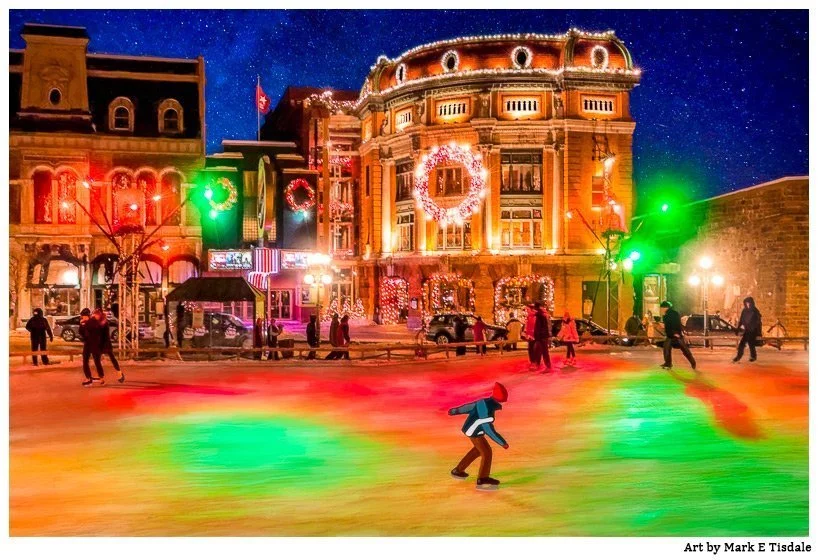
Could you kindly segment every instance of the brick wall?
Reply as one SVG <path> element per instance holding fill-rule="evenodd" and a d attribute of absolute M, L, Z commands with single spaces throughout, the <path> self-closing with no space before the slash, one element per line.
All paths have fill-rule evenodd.
<path fill-rule="evenodd" d="M 680 248 L 679 261 L 681 273 L 671 285 L 670 298 L 679 304 L 682 312 L 701 312 L 700 290 L 687 285 L 687 278 L 696 270 L 699 256 L 709 254 L 715 262 L 713 269 L 725 277 L 725 286 L 710 289 L 708 310 L 720 310 L 722 315 L 732 318 L 739 313 L 742 299 L 752 295 L 762 315 L 765 332 L 779 318 L 792 336 L 808 336 L 809 287 L 808 283 L 809 223 L 808 178 L 783 178 L 774 182 L 690 205 L 694 220 L 701 218 L 697 236 Z"/>

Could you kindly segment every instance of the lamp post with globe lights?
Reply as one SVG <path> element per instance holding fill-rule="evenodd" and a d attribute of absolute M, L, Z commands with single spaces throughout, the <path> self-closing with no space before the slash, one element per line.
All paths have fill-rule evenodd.
<path fill-rule="evenodd" d="M 319 253 L 314 253 L 309 255 L 307 272 L 303 278 L 303 282 L 312 288 L 315 285 L 317 293 L 317 320 L 318 332 L 316 333 L 320 338 L 321 306 L 322 291 L 332 283 L 333 278 L 331 272 L 331 256 Z"/>
<path fill-rule="evenodd" d="M 704 328 L 705 346 L 707 346 L 708 326 L 708 304 L 709 286 L 721 287 L 724 283 L 724 277 L 720 274 L 712 270 L 714 263 L 713 259 L 706 255 L 701 257 L 698 262 L 699 269 L 692 275 L 688 278 L 688 283 L 695 288 L 701 286 L 704 315 Z"/>

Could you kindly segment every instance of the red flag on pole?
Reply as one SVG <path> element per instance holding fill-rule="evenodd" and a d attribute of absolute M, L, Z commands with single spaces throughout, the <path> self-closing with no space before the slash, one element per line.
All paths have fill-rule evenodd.
<path fill-rule="evenodd" d="M 257 108 L 258 112 L 263 113 L 267 113 L 270 107 L 270 99 L 263 91 L 259 83 L 257 86 L 256 98 Z"/>

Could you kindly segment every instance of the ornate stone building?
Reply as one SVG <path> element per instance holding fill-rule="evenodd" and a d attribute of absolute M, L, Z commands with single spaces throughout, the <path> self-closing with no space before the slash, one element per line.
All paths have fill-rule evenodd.
<path fill-rule="evenodd" d="M 115 201 L 117 189 L 138 189 L 144 193 L 146 231 L 162 226 L 140 267 L 142 322 L 153 322 L 162 311 L 161 300 L 168 289 L 198 273 L 201 253 L 201 227 L 197 209 L 192 204 L 179 208 L 204 161 L 204 62 L 202 58 L 187 60 L 88 53 L 89 38 L 84 28 L 27 24 L 21 32 L 27 47 L 9 52 L 10 156 L 10 300 L 13 325 L 28 319 L 33 307 L 42 307 L 49 317 L 76 315 L 82 307 L 102 305 L 112 274 L 117 251 L 95 224 L 117 219 Z"/>
<path fill-rule="evenodd" d="M 547 300 L 556 313 L 593 314 L 604 325 L 605 303 L 602 270 L 605 265 L 603 232 L 624 231 L 631 218 L 634 198 L 632 175 L 632 138 L 635 125 L 629 111 L 629 95 L 641 78 L 626 48 L 613 32 L 588 33 L 573 29 L 561 35 L 526 34 L 459 38 L 415 47 L 393 59 L 381 56 L 371 69 L 352 112 L 361 120 L 360 173 L 359 284 L 369 317 L 378 306 L 380 314 L 408 316 L 410 324 L 418 325 L 421 317 L 445 309 L 466 309 L 500 322 L 527 300 Z M 632 288 L 622 282 L 612 283 L 612 300 L 632 301 Z M 619 312 L 612 306 L 612 323 L 629 315 L 630 307 L 623 304 Z"/>

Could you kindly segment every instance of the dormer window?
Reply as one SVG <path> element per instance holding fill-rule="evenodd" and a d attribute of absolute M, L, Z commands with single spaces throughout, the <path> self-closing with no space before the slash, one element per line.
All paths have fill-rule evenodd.
<path fill-rule="evenodd" d="M 183 110 L 179 102 L 174 99 L 165 99 L 160 104 L 158 110 L 158 127 L 160 133 L 174 134 L 183 132 Z"/>
<path fill-rule="evenodd" d="M 134 117 L 134 109 L 133 104 L 128 98 L 120 97 L 113 100 L 109 106 L 109 129 L 113 131 L 133 131 Z"/>

